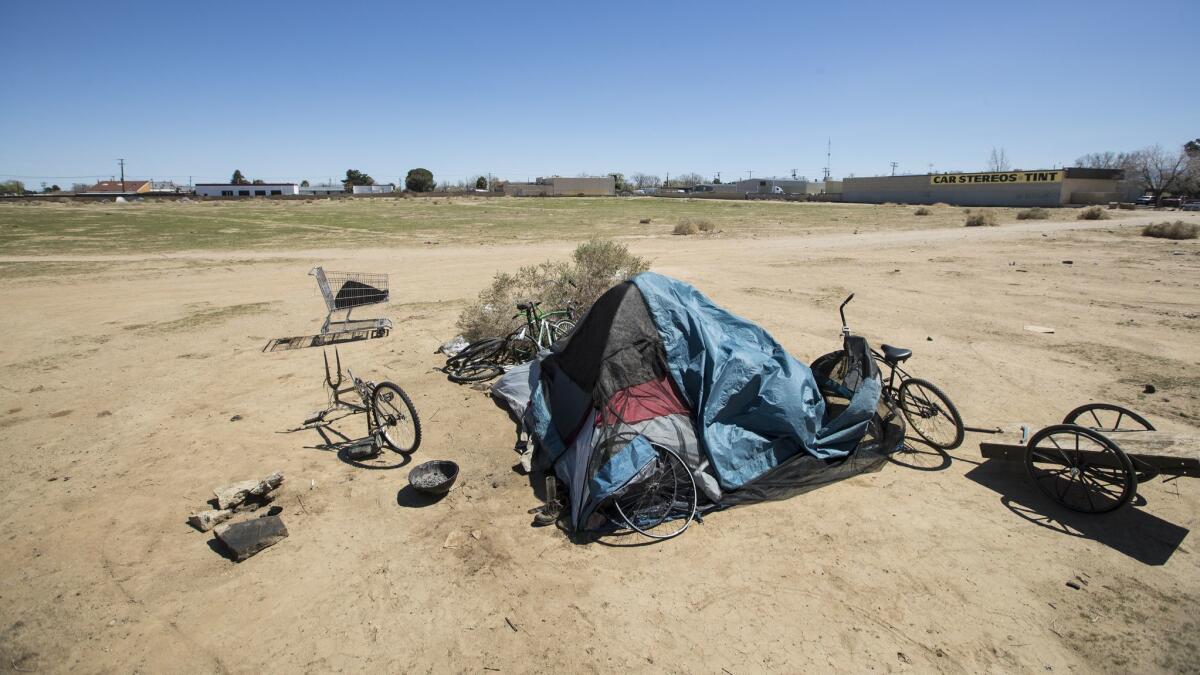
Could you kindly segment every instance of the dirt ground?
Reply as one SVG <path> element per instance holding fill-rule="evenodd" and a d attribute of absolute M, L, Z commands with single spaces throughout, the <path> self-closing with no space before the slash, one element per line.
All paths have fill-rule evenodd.
<path fill-rule="evenodd" d="M 574 243 L 425 244 L 414 241 L 381 248 L 294 250 L 286 246 L 237 250 L 4 257 L 0 394 L 3 464 L 0 474 L 0 670 L 51 672 L 596 672 L 625 670 L 700 673 L 811 672 L 1136 672 L 1200 670 L 1200 567 L 1195 540 L 1200 484 L 1186 479 L 1139 486 L 1145 503 L 1112 516 L 1077 516 L 1054 507 L 1025 482 L 1022 467 L 981 462 L 974 434 L 950 458 L 903 456 L 883 469 L 788 500 L 714 513 L 675 541 L 649 546 L 574 544 L 557 528 L 531 528 L 528 508 L 538 505 L 528 478 L 514 472 L 513 426 L 482 390 L 447 383 L 433 350 L 452 334 L 457 312 L 498 270 L 569 254 Z M 1077 404 L 1098 400 L 1131 405 L 1164 429 L 1200 433 L 1200 245 L 1139 237 L 1137 226 L 1162 216 L 1122 212 L 1116 221 L 1013 222 L 996 228 L 951 227 L 883 232 L 772 230 L 768 235 L 689 238 L 650 233 L 622 239 L 657 271 L 689 281 L 730 310 L 760 323 L 805 362 L 838 347 L 837 302 L 851 290 L 850 325 L 873 341 L 913 347 L 912 371 L 943 385 L 970 425 L 1051 424 Z M 358 466 L 322 448 L 315 432 L 287 432 L 323 405 L 320 349 L 263 353 L 269 338 L 316 332 L 324 306 L 307 271 L 313 265 L 390 273 L 392 336 L 341 347 L 342 359 L 363 376 L 396 381 L 414 397 L 426 437 L 411 462 L 395 454 Z M 278 471 L 287 476 L 279 502 L 291 537 L 244 563 L 229 562 L 184 521 L 221 484 Z M 436 504 L 417 508 L 400 495 L 409 467 L 434 457 L 456 460 L 463 468 L 458 489 Z M 342 423 L 347 435 L 366 429 L 361 416 Z M 1023 330 L 1029 323 L 1056 329 L 1049 335 Z"/>

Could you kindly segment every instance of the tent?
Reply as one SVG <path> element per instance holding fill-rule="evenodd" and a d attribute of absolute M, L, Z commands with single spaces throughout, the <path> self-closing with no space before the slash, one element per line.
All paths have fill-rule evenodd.
<path fill-rule="evenodd" d="M 786 498 L 838 478 L 877 468 L 903 435 L 898 420 L 880 417 L 880 377 L 864 340 L 848 337 L 844 350 L 822 357 L 818 378 L 809 367 L 793 358 L 759 326 L 725 311 L 687 283 L 648 272 L 608 289 L 592 306 L 573 332 L 527 368 L 511 372 L 498 382 L 493 392 L 519 418 L 537 444 L 532 467 L 554 472 L 566 487 L 570 526 L 576 530 L 603 530 L 609 520 L 602 507 L 610 498 L 635 488 L 655 459 L 655 446 L 669 449 L 687 466 L 705 509 L 715 509 L 756 501 Z"/>

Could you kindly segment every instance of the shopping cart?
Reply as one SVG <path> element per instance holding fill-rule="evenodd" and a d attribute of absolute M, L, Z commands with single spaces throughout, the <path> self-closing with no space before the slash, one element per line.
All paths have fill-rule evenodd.
<path fill-rule="evenodd" d="M 362 306 L 386 303 L 389 299 L 388 278 L 386 274 L 326 271 L 322 266 L 316 266 L 308 274 L 314 276 L 327 306 L 328 312 L 320 332 L 321 339 L 345 337 L 349 334 L 368 332 L 375 337 L 382 337 L 390 332 L 393 323 L 387 318 L 367 319 L 352 319 L 351 314 L 354 309 Z M 344 311 L 345 315 L 335 320 L 334 315 Z"/>

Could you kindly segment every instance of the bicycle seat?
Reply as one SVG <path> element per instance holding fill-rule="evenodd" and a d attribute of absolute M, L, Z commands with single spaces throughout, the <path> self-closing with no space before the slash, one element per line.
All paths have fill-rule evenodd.
<path fill-rule="evenodd" d="M 908 359 L 912 354 L 912 350 L 883 344 L 881 347 L 885 361 L 893 364 L 902 362 Z"/>
<path fill-rule="evenodd" d="M 525 301 L 517 304 L 516 307 L 518 310 L 525 311 L 534 309 L 537 306 L 541 304 L 540 301 Z"/>

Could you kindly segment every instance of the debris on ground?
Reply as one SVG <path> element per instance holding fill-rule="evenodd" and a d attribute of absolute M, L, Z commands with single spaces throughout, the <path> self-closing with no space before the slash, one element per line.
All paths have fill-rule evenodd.
<path fill-rule="evenodd" d="M 1143 393 L 1147 394 L 1151 394 L 1156 393 L 1156 387 L 1152 384 L 1146 384 L 1143 389 Z"/>
<path fill-rule="evenodd" d="M 207 532 L 216 526 L 232 517 L 234 513 L 231 509 L 211 509 L 191 514 L 188 519 L 188 523 L 201 532 Z"/>
<path fill-rule="evenodd" d="M 215 535 L 230 551 L 236 561 L 240 562 L 277 543 L 288 536 L 288 531 L 279 516 L 266 516 L 218 527 Z"/>
<path fill-rule="evenodd" d="M 272 500 L 273 496 L 267 497 L 270 493 L 281 485 L 284 479 L 282 472 L 277 471 L 261 480 L 248 480 L 235 483 L 218 488 L 214 490 L 218 509 L 229 509 L 242 505 L 248 501 L 254 501 L 259 502 L 254 508 Z"/>
<path fill-rule="evenodd" d="M 1056 329 L 1048 327 L 1033 325 L 1024 325 L 1024 330 L 1036 333 L 1047 334 L 1054 334 Z"/>
<path fill-rule="evenodd" d="M 435 352 L 444 354 L 448 357 L 454 356 L 463 351 L 469 344 L 463 335 L 459 335 L 441 345 Z"/>

